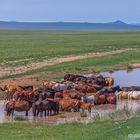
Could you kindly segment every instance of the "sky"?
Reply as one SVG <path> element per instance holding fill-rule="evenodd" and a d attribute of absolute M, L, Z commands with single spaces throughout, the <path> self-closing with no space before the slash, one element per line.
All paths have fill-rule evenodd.
<path fill-rule="evenodd" d="M 140 0 L 0 0 L 0 21 L 13 21 L 34 22 L 57 22 L 61 21 L 66 22 L 96 22 L 94 23 L 103 22 L 112 22 L 117 20 L 121 20 L 127 23 L 140 23 Z"/>

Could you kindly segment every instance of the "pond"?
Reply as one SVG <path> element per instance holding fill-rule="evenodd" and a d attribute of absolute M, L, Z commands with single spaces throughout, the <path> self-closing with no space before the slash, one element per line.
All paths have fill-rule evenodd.
<path fill-rule="evenodd" d="M 140 68 L 136 68 L 138 69 L 134 69 L 130 71 L 124 70 L 122 70 L 116 71 L 112 73 L 106 72 L 102 72 L 101 74 L 106 77 L 113 77 L 115 82 L 115 85 L 120 85 L 121 87 L 124 86 L 140 86 Z"/>
<path fill-rule="evenodd" d="M 107 72 L 101 72 L 100 74 L 104 76 L 105 77 L 110 77 L 114 78 L 114 83 L 115 81 L 114 85 L 120 85 L 121 87 L 126 86 L 140 86 L 140 68 L 135 68 L 137 69 L 128 70 L 130 71 L 126 70 L 120 70 L 112 72 L 113 73 Z M 91 76 L 95 74 L 84 74 L 84 76 L 90 77 Z"/>

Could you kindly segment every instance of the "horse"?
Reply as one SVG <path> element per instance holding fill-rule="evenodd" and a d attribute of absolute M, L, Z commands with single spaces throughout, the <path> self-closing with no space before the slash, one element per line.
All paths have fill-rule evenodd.
<path fill-rule="evenodd" d="M 81 99 L 82 102 L 89 103 L 95 105 L 97 104 L 97 100 L 96 95 L 92 95 L 90 96 L 82 96 Z"/>
<path fill-rule="evenodd" d="M 116 104 L 117 100 L 115 95 L 107 95 L 106 99 L 108 104 Z"/>
<path fill-rule="evenodd" d="M 75 99 L 62 99 L 63 100 L 60 100 L 59 104 L 60 106 L 60 110 L 63 111 L 69 111 L 74 110 L 75 111 L 79 111 L 80 105 L 80 101 Z"/>
<path fill-rule="evenodd" d="M 32 106 L 32 102 L 28 101 L 17 101 L 9 100 L 11 101 L 7 102 L 6 107 L 7 116 L 8 114 L 10 116 L 12 113 L 12 117 L 14 115 L 14 111 L 21 112 L 25 111 L 26 112 L 25 115 L 28 116 L 28 112 Z"/>
<path fill-rule="evenodd" d="M 140 91 L 131 91 L 133 92 L 129 92 L 128 95 L 128 99 L 130 99 L 139 100 L 140 98 Z"/>
<path fill-rule="evenodd" d="M 39 100 L 33 103 L 32 107 L 33 113 L 34 116 L 38 116 L 40 112 L 40 116 L 43 116 L 43 112 L 44 112 L 44 116 L 46 116 L 48 113 L 48 117 L 50 115 L 51 116 L 52 115 L 59 114 L 59 101 L 46 99 L 44 100 Z"/>
<path fill-rule="evenodd" d="M 105 86 L 110 86 L 114 85 L 114 79 L 111 77 L 106 77 L 104 78 L 105 80 Z"/>
<path fill-rule="evenodd" d="M 89 113 L 91 113 L 92 104 L 83 102 L 80 102 L 80 109 L 83 110 L 88 110 Z"/>

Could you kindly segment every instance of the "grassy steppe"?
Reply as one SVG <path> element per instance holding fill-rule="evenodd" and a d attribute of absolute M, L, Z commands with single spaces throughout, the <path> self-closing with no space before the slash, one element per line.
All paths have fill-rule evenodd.
<path fill-rule="evenodd" d="M 24 140 L 128 140 L 129 138 L 129 134 L 137 134 L 139 135 L 138 140 L 140 137 L 140 118 L 137 117 L 126 120 L 118 121 L 111 121 L 97 122 L 89 124 L 83 124 L 75 123 L 49 126 L 51 125 L 41 125 L 18 123 L 5 123 L 0 125 L 0 139 L 3 140 L 13 140 L 17 139 Z"/>
<path fill-rule="evenodd" d="M 83 54 L 91 52 L 109 51 L 117 49 L 130 48 L 139 48 L 140 46 L 140 32 L 108 32 L 103 33 L 99 32 L 98 33 L 92 32 L 83 32 L 53 31 L 24 31 L 4 30 L 0 30 L 0 62 L 15 60 L 30 59 L 39 60 L 44 58 L 45 57 L 51 58 L 56 57 L 70 55 Z"/>
<path fill-rule="evenodd" d="M 38 74 L 40 75 L 36 77 L 44 80 L 48 79 L 53 80 L 60 79 L 60 78 L 67 73 L 74 73 L 91 72 L 95 72 L 104 71 L 106 70 L 111 71 L 116 69 L 125 68 L 131 67 L 131 64 L 140 62 L 140 51 L 131 51 L 133 52 L 129 52 L 113 55 L 105 56 L 101 57 L 91 58 L 80 60 L 75 61 L 71 62 L 67 62 L 51 66 L 45 67 L 39 69 L 31 70 L 25 73 L 13 75 L 11 76 L 7 76 L 0 78 L 1 80 L 3 79 L 19 77 L 25 75 L 30 75 L 39 73 L 43 72 L 47 72 L 47 74 Z"/>
<path fill-rule="evenodd" d="M 140 32 L 83 32 L 61 31 L 29 31 L 21 30 L 23 31 L 7 30 L 0 30 L 0 65 L 5 66 L 9 66 L 7 67 L 14 66 L 25 65 L 33 61 L 40 61 L 47 58 L 51 58 L 70 55 L 76 55 L 85 54 L 93 52 L 111 51 L 113 50 L 129 48 L 135 48 L 140 49 Z M 20 76 L 28 74 L 32 74 L 46 71 L 50 73 L 46 76 L 43 75 L 42 77 L 52 79 L 56 79 L 56 77 L 60 77 L 66 73 L 71 72 L 79 73 L 85 71 L 95 71 L 115 69 L 119 67 L 123 67 L 132 63 L 139 62 L 140 55 L 139 51 L 128 52 L 111 56 L 107 56 L 87 59 L 71 62 L 59 64 L 53 66 L 45 67 L 38 69 L 26 72 L 26 73 L 10 76 L 1 77 L 0 79 L 4 79 L 7 78 Z"/>
<path fill-rule="evenodd" d="M 15 61 L 21 60 L 24 61 L 30 61 L 22 59 L 34 59 L 31 61 L 37 60 L 44 59 L 44 57 L 50 58 L 62 56 L 71 55 L 83 54 L 91 52 L 110 51 L 119 49 L 130 48 L 140 48 L 140 32 L 114 32 L 106 33 L 78 32 L 44 31 L 12 31 L 0 30 L 0 63 L 14 60 Z M 117 140 L 115 139 L 122 140 L 128 139 L 128 134 L 135 134 L 140 133 L 140 118 L 133 118 L 128 120 L 118 121 L 112 121 L 97 122 L 89 124 L 77 124 L 77 123 L 58 125 L 59 126 L 34 125 L 23 123 L 8 123 L 0 124 L 0 140 L 13 140 L 17 139 L 30 140 L 64 140 L 62 139 L 71 140 Z M 4 79 L 9 78 L 17 77 L 25 75 L 30 75 L 43 72 L 47 72 L 47 74 L 38 75 L 40 79 L 57 79 L 61 77 L 66 73 L 76 73 L 97 71 L 117 69 L 130 66 L 133 63 L 140 62 L 140 50 L 120 54 L 101 57 L 91 58 L 65 63 L 64 63 L 29 71 L 25 73 L 9 76 L 1 77 L 0 80 Z"/>

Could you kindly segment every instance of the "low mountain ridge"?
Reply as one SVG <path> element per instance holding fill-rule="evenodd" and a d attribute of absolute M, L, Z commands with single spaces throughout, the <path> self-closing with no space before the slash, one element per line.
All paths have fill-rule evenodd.
<path fill-rule="evenodd" d="M 122 21 L 118 20 L 114 22 L 104 23 L 96 23 L 74 22 L 26 22 L 6 21 L 0 21 L 0 29 L 10 29 L 31 30 L 63 30 L 86 31 L 140 31 L 140 25 L 133 25 L 125 23 Z"/>

